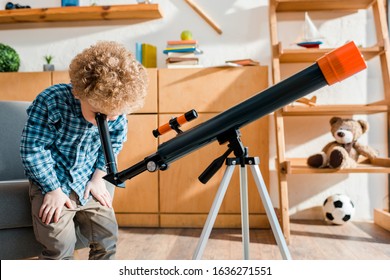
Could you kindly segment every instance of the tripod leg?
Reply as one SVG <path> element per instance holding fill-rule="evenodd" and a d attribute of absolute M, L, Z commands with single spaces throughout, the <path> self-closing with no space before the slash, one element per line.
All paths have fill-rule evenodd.
<path fill-rule="evenodd" d="M 264 181 L 259 168 L 258 165 L 250 165 L 252 173 L 258 189 L 260 195 L 266 211 L 267 216 L 271 225 L 272 230 L 277 243 L 281 252 L 283 259 L 287 260 L 291 260 L 291 256 L 287 246 L 286 240 L 285 240 L 281 229 L 269 195 Z"/>
<path fill-rule="evenodd" d="M 219 211 L 221 205 L 233 173 L 235 166 L 230 164 L 226 169 L 216 195 L 209 213 L 199 241 L 195 252 L 193 256 L 193 260 L 200 260 L 211 232 L 213 226 Z"/>
<path fill-rule="evenodd" d="M 241 207 L 241 219 L 242 235 L 243 249 L 244 259 L 247 260 L 249 259 L 249 221 L 248 200 L 248 193 L 247 172 L 246 165 L 240 167 L 240 185 Z"/>

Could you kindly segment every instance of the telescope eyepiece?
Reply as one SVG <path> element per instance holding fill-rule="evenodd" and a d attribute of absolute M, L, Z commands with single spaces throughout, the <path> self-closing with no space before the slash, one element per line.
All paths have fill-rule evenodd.
<path fill-rule="evenodd" d="M 198 116 L 198 114 L 196 110 L 193 109 L 189 111 L 184 114 L 184 116 L 187 122 L 191 121 L 197 118 Z"/>
<path fill-rule="evenodd" d="M 117 168 L 116 161 L 113 149 L 109 132 L 109 128 L 107 122 L 107 118 L 106 114 L 96 113 L 95 118 L 97 125 L 100 137 L 102 147 L 105 159 L 107 172 L 109 174 L 113 174 L 117 173 Z"/>

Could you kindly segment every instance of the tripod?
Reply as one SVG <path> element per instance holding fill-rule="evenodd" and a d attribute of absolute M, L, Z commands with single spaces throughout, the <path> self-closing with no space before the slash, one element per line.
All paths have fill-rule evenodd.
<path fill-rule="evenodd" d="M 241 223 L 242 231 L 243 253 L 245 260 L 249 259 L 249 222 L 248 199 L 247 166 L 249 166 L 251 170 L 254 179 L 272 229 L 275 238 L 282 256 L 286 260 L 290 260 L 291 256 L 278 221 L 269 195 L 258 165 L 260 161 L 258 157 L 248 157 L 247 152 L 247 148 L 243 147 L 237 130 L 234 137 L 226 141 L 230 142 L 228 151 L 223 155 L 212 163 L 198 179 L 203 183 L 207 182 L 216 171 L 225 163 L 227 167 L 224 174 L 203 229 L 196 249 L 192 259 L 197 260 L 201 259 L 215 221 L 235 168 L 239 163 L 240 167 L 240 186 L 241 208 Z M 240 157 L 230 158 L 226 158 L 233 151 Z"/>

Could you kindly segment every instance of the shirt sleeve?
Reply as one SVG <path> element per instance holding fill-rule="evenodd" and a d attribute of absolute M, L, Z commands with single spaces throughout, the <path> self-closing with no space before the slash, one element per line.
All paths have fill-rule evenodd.
<path fill-rule="evenodd" d="M 39 185 L 45 193 L 55 190 L 61 186 L 54 169 L 55 163 L 48 148 L 56 140 L 56 133 L 55 124 L 57 120 L 56 111 L 48 107 L 50 107 L 43 97 L 39 96 L 37 98 L 27 110 L 28 115 L 28 119 L 22 133 L 21 144 L 20 149 L 22 162 L 27 176 Z"/>
<path fill-rule="evenodd" d="M 127 134 L 128 128 L 127 123 L 127 119 L 125 115 L 121 115 L 114 121 L 108 121 L 109 131 L 113 151 L 116 158 L 117 156 L 122 149 L 124 143 L 127 139 Z M 102 147 L 99 151 L 99 153 L 98 158 L 96 164 L 96 168 L 100 169 L 101 170 L 106 171 L 106 167 L 105 169 L 106 164 L 103 151 Z"/>

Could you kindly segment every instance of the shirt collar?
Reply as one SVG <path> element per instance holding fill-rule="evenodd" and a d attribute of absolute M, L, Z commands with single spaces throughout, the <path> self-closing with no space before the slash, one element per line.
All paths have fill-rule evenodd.
<path fill-rule="evenodd" d="M 72 85 L 70 84 L 71 105 L 71 109 L 73 113 L 75 116 L 80 118 L 86 124 L 89 129 L 93 129 L 96 127 L 92 125 L 92 124 L 85 120 L 82 114 L 81 108 L 81 104 L 79 100 L 80 99 L 75 98 L 72 91 Z"/>

